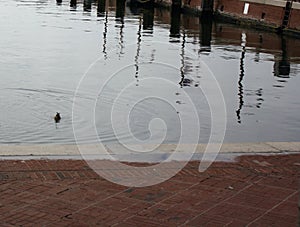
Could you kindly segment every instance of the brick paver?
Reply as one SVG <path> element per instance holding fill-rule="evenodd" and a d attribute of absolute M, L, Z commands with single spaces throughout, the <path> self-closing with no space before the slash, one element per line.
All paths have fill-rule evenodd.
<path fill-rule="evenodd" d="M 83 160 L 6 160 L 0 161 L 0 226 L 134 226 L 278 226 L 297 226 L 298 222 L 299 180 L 300 171 L 300 153 L 291 155 L 257 156 L 241 156 L 236 163 L 215 162 L 205 173 L 198 173 L 198 162 L 191 162 L 175 176 L 167 181 L 157 185 L 141 188 L 130 188 L 112 183 L 100 177 Z"/>

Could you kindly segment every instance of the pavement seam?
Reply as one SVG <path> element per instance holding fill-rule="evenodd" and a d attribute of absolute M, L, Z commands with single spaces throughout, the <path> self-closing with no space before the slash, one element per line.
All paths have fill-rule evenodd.
<path fill-rule="evenodd" d="M 278 151 L 279 152 L 284 152 L 284 151 L 277 147 L 272 145 L 267 142 L 264 142 L 263 144 L 272 148 Z"/>
<path fill-rule="evenodd" d="M 204 214 L 221 204 L 225 202 L 239 194 L 249 188 L 255 184 L 252 183 L 246 186 L 242 189 L 238 191 L 238 192 L 233 195 L 229 197 L 224 200 L 223 200 L 206 210 L 197 215 L 193 218 L 189 220 L 188 220 L 184 223 L 178 226 L 184 226 L 198 217 Z"/>
<path fill-rule="evenodd" d="M 271 208 L 266 211 L 266 212 L 259 216 L 255 219 L 246 225 L 247 226 L 249 226 L 257 221 L 267 214 L 271 212 L 273 210 L 279 206 L 283 203 L 287 201 L 290 198 L 296 194 L 300 193 L 299 192 L 299 190 L 298 190 L 296 191 L 295 191 L 284 199 L 285 200 L 280 201 L 279 203 L 275 205 Z"/>
<path fill-rule="evenodd" d="M 103 199 L 94 203 L 92 203 L 82 208 L 77 210 L 75 212 L 71 212 L 70 214 L 67 215 L 72 215 L 78 213 L 83 210 L 93 206 L 104 201 L 108 199 L 116 196 L 121 194 L 130 188 L 127 188 L 125 189 L 120 192 L 118 192 Z M 44 226 L 46 226 L 59 222 L 61 220 L 58 220 L 51 222 Z M 62 219 L 66 216 L 64 216 L 59 219 Z"/>
<path fill-rule="evenodd" d="M 168 197 L 158 202 L 156 202 L 151 206 L 150 206 L 145 210 L 148 210 L 158 205 L 163 203 L 165 201 L 171 198 L 175 197 L 181 193 L 189 190 L 190 188 L 195 186 L 199 184 L 200 183 L 196 183 L 191 185 L 185 189 L 173 194 L 174 195 L 171 195 Z M 139 214 L 139 212 L 136 214 L 131 216 L 130 218 L 135 216 L 145 217 L 143 215 Z M 149 219 L 156 220 L 155 218 L 151 218 Z M 166 221 L 162 220 L 160 220 L 164 222 Z M 128 220 L 129 218 L 125 219 Z"/>
<path fill-rule="evenodd" d="M 47 201 L 47 199 L 53 199 L 53 196 L 45 195 L 43 195 L 44 198 L 37 201 L 33 203 L 29 203 L 23 206 L 17 208 L 10 211 L 10 213 L 20 210 L 24 209 L 25 208 L 33 206 L 31 205 L 36 205 L 43 201 Z M 46 226 L 50 224 L 52 224 L 58 221 L 53 221 L 55 222 L 51 222 L 43 226 Z M 31 188 L 31 189 L 35 187 L 37 187 L 41 185 L 44 185 L 42 184 L 38 184 Z M 73 188 L 77 188 L 81 186 L 79 185 L 75 186 L 77 187 L 71 187 L 67 189 Z M 70 201 L 66 200 L 60 198 L 61 201 L 69 202 Z M 62 219 L 64 217 L 66 216 L 61 217 L 60 215 L 56 215 Z M 46 180 L 41 180 L 41 182 L 46 182 Z M 54 198 L 58 200 L 60 199 L 58 198 Z M 22 193 L 24 192 L 20 192 L 17 194 Z M 82 208 L 81 210 L 84 209 L 86 208 Z M 46 215 L 45 213 L 44 217 Z"/>

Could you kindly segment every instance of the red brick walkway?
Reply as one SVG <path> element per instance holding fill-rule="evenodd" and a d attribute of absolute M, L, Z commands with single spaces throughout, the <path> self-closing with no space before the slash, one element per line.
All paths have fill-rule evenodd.
<path fill-rule="evenodd" d="M 76 160 L 42 160 L 20 161 L 0 161 L 0 226 L 89 226 L 93 225 L 106 226 L 246 226 L 297 226 L 298 220 L 298 207 L 300 164 L 300 154 L 293 155 L 269 156 L 242 156 L 237 163 L 214 163 L 205 173 L 198 173 L 198 162 L 191 162 L 179 173 L 174 177 L 166 182 L 154 186 L 143 188 L 129 188 L 111 183 L 101 178 L 90 169 L 84 161 Z"/>

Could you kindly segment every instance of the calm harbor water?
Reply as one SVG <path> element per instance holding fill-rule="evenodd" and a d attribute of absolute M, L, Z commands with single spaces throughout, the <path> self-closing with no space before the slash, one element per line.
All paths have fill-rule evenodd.
<path fill-rule="evenodd" d="M 199 142 L 207 142 L 210 132 L 210 112 L 208 104 L 200 87 L 202 83 L 200 60 L 207 65 L 217 80 L 223 93 L 227 112 L 227 125 L 225 142 L 296 141 L 300 141 L 300 40 L 289 37 L 283 37 L 270 33 L 241 28 L 236 26 L 185 15 L 179 16 L 176 10 L 144 9 L 128 6 L 119 1 L 107 1 L 105 11 L 97 14 L 97 2 L 77 2 L 76 6 L 67 1 L 58 4 L 52 0 L 31 1 L 27 0 L 14 1 L 0 0 L 0 26 L 1 30 L 0 49 L 0 109 L 0 144 L 37 143 L 75 143 L 72 125 L 72 108 L 75 91 L 79 87 L 78 97 L 81 101 L 82 112 L 75 119 L 82 127 L 86 142 L 93 140 L 87 123 L 95 114 L 95 124 L 99 138 L 105 143 L 113 143 L 117 141 L 111 122 L 111 109 L 116 108 L 116 121 L 120 126 L 118 136 L 126 141 L 132 140 L 122 123 L 125 114 L 130 113 L 129 126 L 132 134 L 142 142 L 152 136 L 160 137 L 166 134 L 163 143 L 177 143 L 181 135 L 180 115 L 184 115 L 188 120 L 192 110 L 183 97 L 183 93 L 189 94 L 197 111 L 201 126 Z M 170 103 L 151 96 L 130 108 L 132 101 L 146 94 L 156 96 L 166 95 Z M 89 92 L 98 83 L 107 85 L 94 98 Z M 146 79 L 154 76 L 173 83 L 162 85 L 155 80 L 145 83 Z M 86 114 L 88 103 L 96 100 L 94 113 Z M 152 124 L 153 136 L 150 132 L 149 123 L 158 117 L 165 123 Z M 62 119 L 59 124 L 55 124 L 53 118 L 56 112 L 61 112 Z M 88 79 L 83 87 L 78 85 L 85 74 Z M 90 71 L 86 71 L 96 59 L 100 59 Z M 108 73 L 107 67 L 115 69 L 115 74 Z M 172 59 L 173 65 L 161 64 Z M 192 120 L 184 124 L 194 125 Z M 105 82 L 108 75 L 112 80 Z M 127 90 L 120 95 L 123 88 Z"/>

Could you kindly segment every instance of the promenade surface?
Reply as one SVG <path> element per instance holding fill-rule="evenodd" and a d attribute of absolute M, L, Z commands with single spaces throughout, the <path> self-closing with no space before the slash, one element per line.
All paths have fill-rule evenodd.
<path fill-rule="evenodd" d="M 191 162 L 175 176 L 167 181 L 157 185 L 143 188 L 130 188 L 112 183 L 100 177 L 82 160 L 0 160 L 0 226 L 146 226 L 257 226 L 298 226 L 298 217 L 300 154 L 291 154 L 289 155 L 251 156 L 242 156 L 237 158 L 237 162 L 216 162 L 203 173 L 198 172 L 199 161 Z"/>

